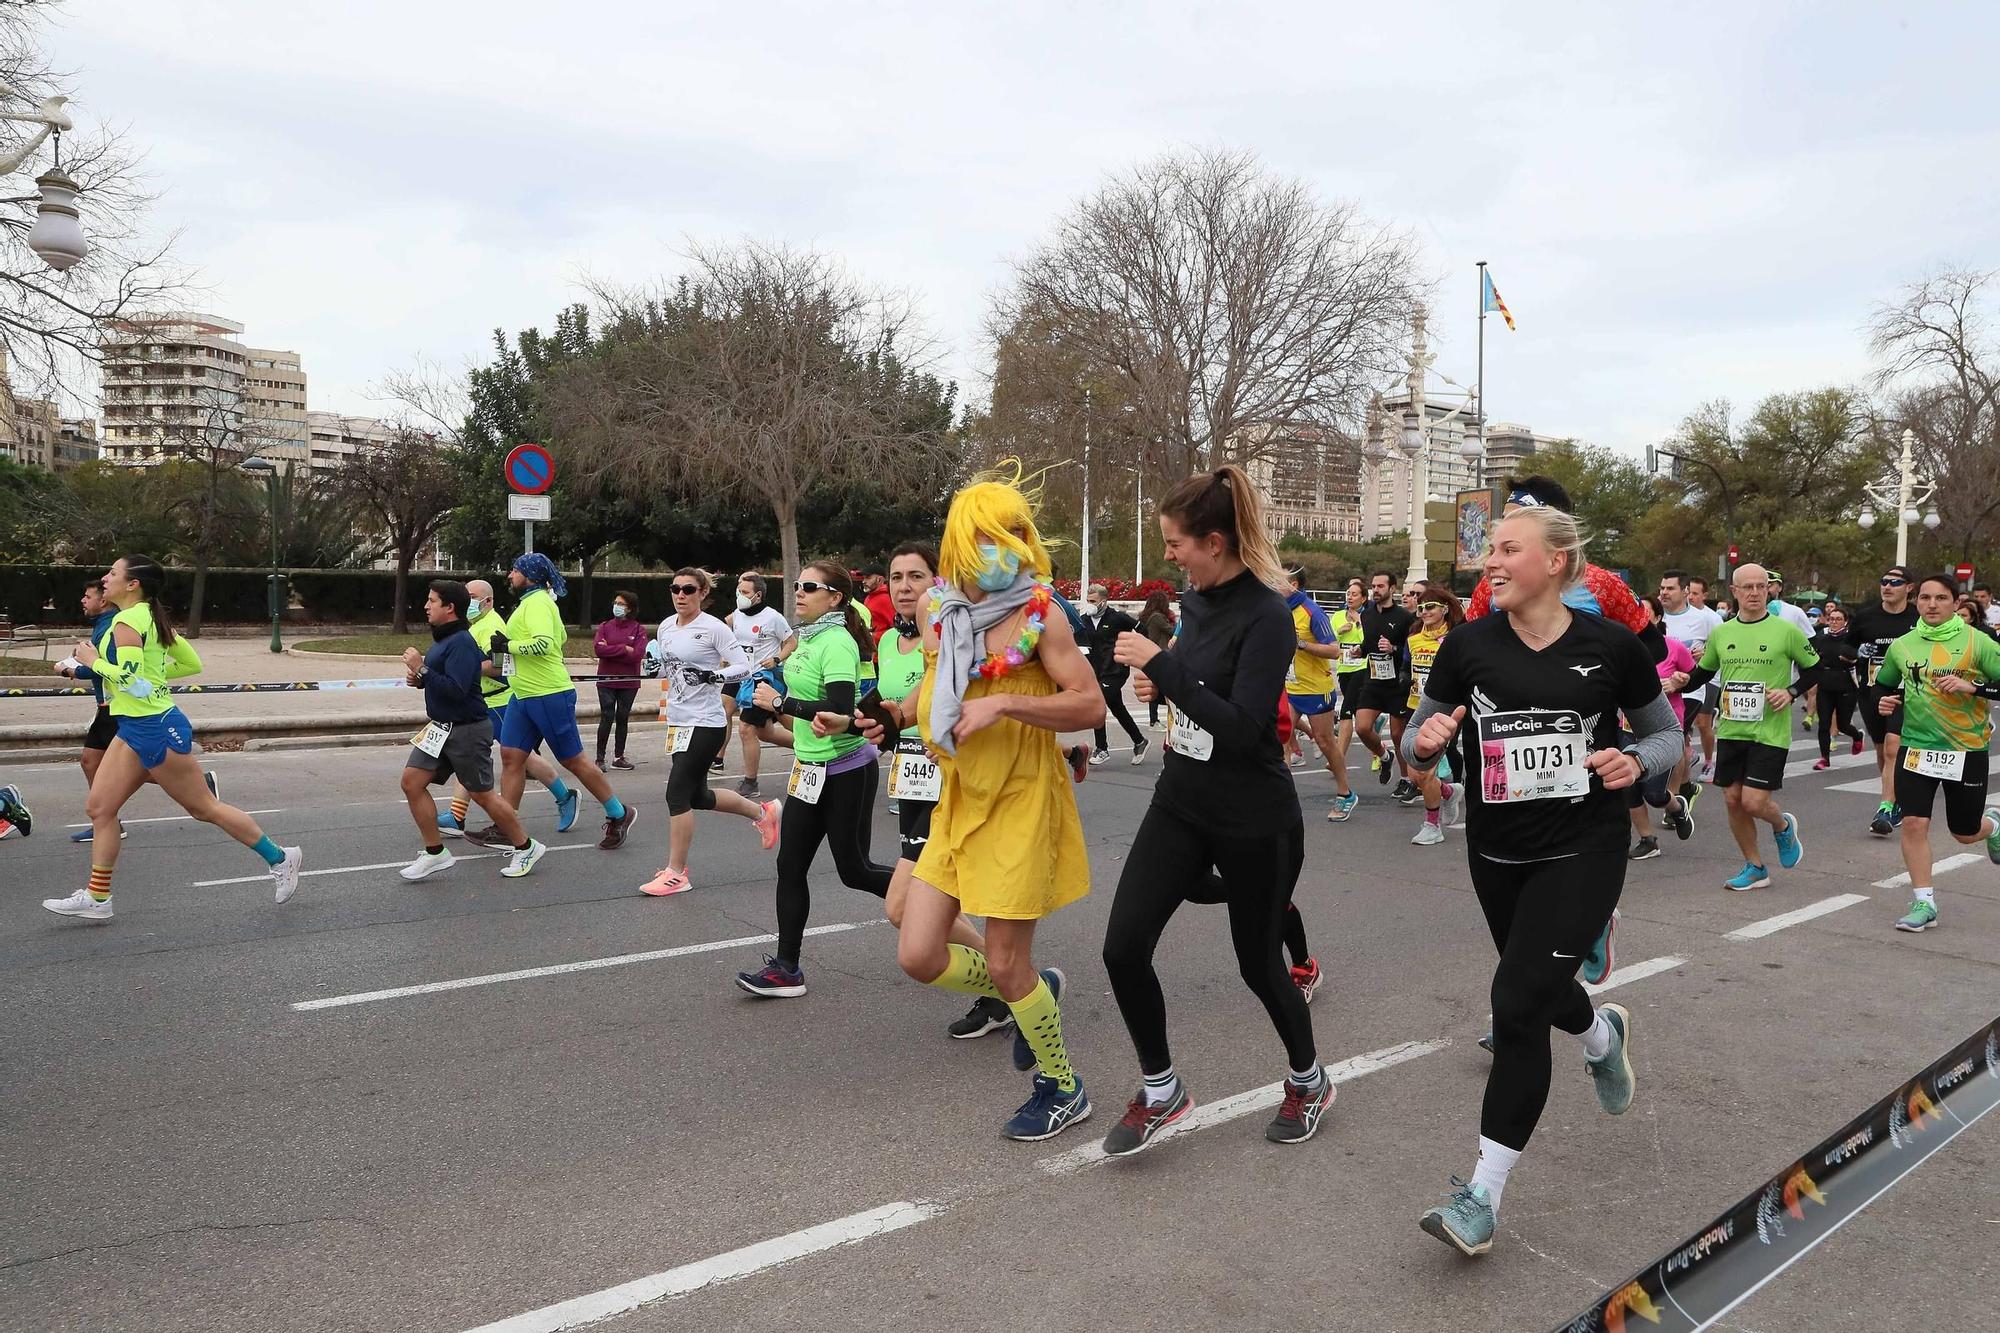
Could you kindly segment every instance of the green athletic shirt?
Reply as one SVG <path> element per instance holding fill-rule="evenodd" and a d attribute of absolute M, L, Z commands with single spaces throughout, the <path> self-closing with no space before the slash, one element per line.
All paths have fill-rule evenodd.
<path fill-rule="evenodd" d="M 539 586 L 526 593 L 505 624 L 510 653 L 515 657 L 515 673 L 511 680 L 514 696 L 523 699 L 546 696 L 575 688 L 562 659 L 567 635 L 557 602 L 547 589 Z"/>
<path fill-rule="evenodd" d="M 919 637 L 907 638 L 892 630 L 878 642 L 878 690 L 883 698 L 900 702 L 908 698 L 917 690 L 925 671 L 925 660 Z M 902 650 L 905 643 L 911 645 L 910 652 Z"/>
<path fill-rule="evenodd" d="M 1335 641 L 1341 650 L 1341 655 L 1333 661 L 1338 674 L 1346 675 L 1365 670 L 1367 666 L 1366 657 L 1361 648 L 1365 635 L 1358 615 L 1349 609 L 1332 612 L 1330 619 L 1335 632 Z"/>
<path fill-rule="evenodd" d="M 482 653 L 490 653 L 492 641 L 506 626 L 506 618 L 489 609 L 469 623 L 469 632 Z M 482 697 L 489 710 L 504 707 L 514 699 L 514 693 L 511 682 L 505 677 L 492 677 L 482 674 L 480 680 Z"/>
<path fill-rule="evenodd" d="M 1933 642 L 1915 630 L 1893 641 L 1876 675 L 1877 689 L 1900 690 L 1903 700 L 1902 746 L 1913 749 L 1983 752 L 1989 747 L 1992 733 L 1991 701 L 1976 694 L 1942 694 L 1931 683 L 1932 675 L 1952 673 L 1976 686 L 2000 682 L 2000 644 L 1962 624 L 1963 634 L 1951 642 Z"/>
<path fill-rule="evenodd" d="M 825 686 L 832 681 L 858 685 L 861 656 L 854 637 L 844 628 L 834 626 L 807 637 L 802 631 L 797 649 L 785 663 L 786 695 L 806 700 L 825 699 Z M 801 762 L 826 763 L 857 750 L 865 741 L 852 731 L 824 738 L 813 735 L 810 720 L 792 717 L 795 755 Z"/>
<path fill-rule="evenodd" d="M 114 717 L 142 717 L 160 715 L 175 705 L 167 687 L 167 653 L 160 641 L 149 603 L 141 602 L 116 614 L 98 646 L 101 664 L 93 668 L 107 683 L 109 710 Z M 119 625 L 129 628 L 140 638 L 139 646 L 120 648 L 114 639 Z M 152 684 L 151 692 L 142 698 L 129 693 L 129 683 L 142 679 Z"/>
<path fill-rule="evenodd" d="M 1728 620 L 1707 639 L 1699 666 L 1716 674 L 1724 699 L 1730 682 L 1753 682 L 1766 687 L 1790 689 L 1794 666 L 1805 672 L 1817 666 L 1819 661 L 1806 636 L 1790 623 L 1769 613 L 1754 622 Z M 1781 749 L 1790 749 L 1792 706 L 1772 710 L 1767 701 L 1761 721 L 1728 721 L 1726 707 L 1719 707 L 1715 728 L 1718 739 L 1751 741 Z"/>

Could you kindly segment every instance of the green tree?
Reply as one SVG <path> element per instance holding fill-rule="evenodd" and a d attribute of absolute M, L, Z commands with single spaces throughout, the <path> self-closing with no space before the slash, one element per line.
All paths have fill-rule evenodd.
<path fill-rule="evenodd" d="M 1638 523 L 1660 497 L 1658 485 L 1639 460 L 1603 447 L 1566 440 L 1536 453 L 1525 469 L 1563 484 L 1590 538 L 1589 560 L 1605 568 L 1634 570 L 1652 563 L 1649 551 L 1637 537 Z"/>
<path fill-rule="evenodd" d="M 0 563 L 46 563 L 54 557 L 55 530 L 64 509 L 64 489 L 56 475 L 43 469 L 19 464 L 7 458 L 0 458 Z"/>

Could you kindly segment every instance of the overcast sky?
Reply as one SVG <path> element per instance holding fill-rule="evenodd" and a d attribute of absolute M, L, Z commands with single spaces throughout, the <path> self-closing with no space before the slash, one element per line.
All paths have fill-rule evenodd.
<path fill-rule="evenodd" d="M 1439 369 L 1464 382 L 1474 373 L 1475 260 L 1487 259 L 1520 331 L 1488 318 L 1488 396 L 1493 418 L 1636 451 L 1704 400 L 1859 381 L 1869 369 L 1862 327 L 1872 306 L 1942 261 L 2000 267 L 1998 6 L 1732 3 L 1714 6 L 1187 4 L 640 4 L 611 0 L 277 4 L 76 0 L 48 37 L 53 63 L 73 70 L 81 112 L 129 125 L 164 196 L 156 211 L 210 291 L 205 307 L 246 323 L 250 341 L 303 354 L 313 408 L 371 413 L 370 384 L 422 354 L 455 369 L 485 357 L 493 329 L 549 324 L 586 274 L 635 283 L 677 271 L 685 240 L 755 236 L 823 247 L 872 279 L 916 291 L 968 396 L 986 393 L 981 314 L 1008 266 L 1105 173 L 1182 144 L 1237 145 L 1415 235 L 1438 292 Z"/>

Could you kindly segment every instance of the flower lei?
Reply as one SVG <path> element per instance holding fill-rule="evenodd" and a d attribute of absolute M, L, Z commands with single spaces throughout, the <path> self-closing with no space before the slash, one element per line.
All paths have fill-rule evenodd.
<path fill-rule="evenodd" d="M 1020 637 L 1002 651 L 992 652 L 970 669 L 971 679 L 998 679 L 1025 664 L 1033 654 L 1044 631 L 1047 616 L 1053 604 L 1052 588 L 1049 584 L 1038 582 L 1025 605 L 1026 614 Z M 938 623 L 941 598 L 934 592 L 931 605 L 933 627 Z"/>

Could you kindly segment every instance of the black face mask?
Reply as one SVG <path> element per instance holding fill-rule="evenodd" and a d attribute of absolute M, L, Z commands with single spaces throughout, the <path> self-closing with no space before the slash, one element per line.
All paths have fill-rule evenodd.
<path fill-rule="evenodd" d="M 892 622 L 892 627 L 902 638 L 909 639 L 918 637 L 921 631 L 914 617 L 896 616 Z"/>
<path fill-rule="evenodd" d="M 438 642 L 454 633 L 467 628 L 467 622 L 455 613 L 454 619 L 442 624 L 434 624 L 430 626 L 434 642 Z"/>

